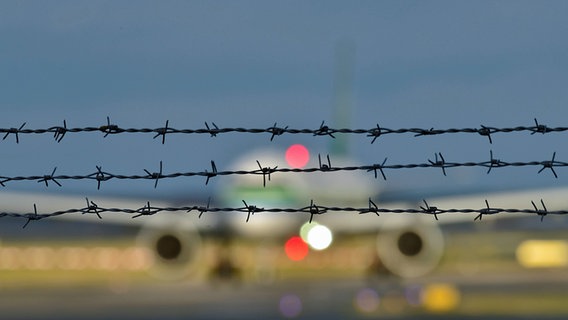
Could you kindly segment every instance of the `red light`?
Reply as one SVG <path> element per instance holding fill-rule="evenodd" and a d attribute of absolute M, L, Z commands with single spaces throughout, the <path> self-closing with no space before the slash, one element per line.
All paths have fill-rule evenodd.
<path fill-rule="evenodd" d="M 310 157 L 309 152 L 306 147 L 300 144 L 295 144 L 291 146 L 286 150 L 285 158 L 287 162 L 290 167 L 295 168 L 303 168 L 308 162 Z"/>
<path fill-rule="evenodd" d="M 309 249 L 307 244 L 298 236 L 293 236 L 286 242 L 285 246 L 285 250 L 287 257 L 291 260 L 296 261 L 300 261 L 304 259 L 307 255 Z"/>

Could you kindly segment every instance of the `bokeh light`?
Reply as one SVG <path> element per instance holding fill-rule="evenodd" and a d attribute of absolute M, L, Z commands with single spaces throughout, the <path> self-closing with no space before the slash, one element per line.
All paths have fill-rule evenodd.
<path fill-rule="evenodd" d="M 285 157 L 286 161 L 290 167 L 295 168 L 302 168 L 307 165 L 309 161 L 310 155 L 309 157 L 309 152 L 306 147 L 300 144 L 295 144 L 291 146 L 286 150 Z"/>
<path fill-rule="evenodd" d="M 282 315 L 287 318 L 294 318 L 299 316 L 302 311 L 302 304 L 301 300 L 297 295 L 293 294 L 288 294 L 283 296 L 280 300 L 279 304 L 279 308 Z"/>
<path fill-rule="evenodd" d="M 307 237 L 308 241 L 307 241 L 310 247 L 316 250 L 323 250 L 327 248 L 331 245 L 333 239 L 331 230 L 325 226 L 321 225 L 317 225 L 309 230 Z"/>
<path fill-rule="evenodd" d="M 428 311 L 437 312 L 449 312 L 457 308 L 460 302 L 461 298 L 460 293 L 456 287 L 450 284 L 437 283 L 435 284 L 431 284 L 426 286 L 422 294 L 422 299 L 423 305 Z"/>
<path fill-rule="evenodd" d="M 404 293 L 407 303 L 412 306 L 416 307 L 421 305 L 422 301 L 422 287 L 418 285 L 412 285 L 405 288 Z"/>
<path fill-rule="evenodd" d="M 355 308 L 359 311 L 363 313 L 371 313 L 377 310 L 380 302 L 379 296 L 376 290 L 369 288 L 364 288 L 357 292 L 354 302 Z"/>
<path fill-rule="evenodd" d="M 300 229 L 300 236 L 304 242 L 308 243 L 308 235 L 311 229 L 320 224 L 315 221 L 310 222 L 308 221 L 303 224 Z"/>
<path fill-rule="evenodd" d="M 286 242 L 285 246 L 285 250 L 287 257 L 291 260 L 296 261 L 300 261 L 304 259 L 307 255 L 309 249 L 307 244 L 298 236 L 293 236 Z"/>

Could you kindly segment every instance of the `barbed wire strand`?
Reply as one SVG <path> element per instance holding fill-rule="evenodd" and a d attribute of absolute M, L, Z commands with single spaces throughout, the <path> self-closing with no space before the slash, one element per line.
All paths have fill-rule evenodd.
<path fill-rule="evenodd" d="M 380 164 L 375 164 L 356 166 L 333 166 L 329 155 L 327 155 L 327 162 L 322 162 L 321 155 L 318 155 L 319 167 L 305 168 L 291 168 L 265 167 L 257 160 L 258 169 L 252 170 L 233 170 L 219 171 L 214 161 L 211 161 L 211 170 L 167 173 L 163 173 L 163 161 L 159 162 L 159 170 L 155 173 L 143 168 L 145 174 L 135 175 L 128 175 L 108 172 L 102 170 L 102 166 L 96 166 L 96 171 L 88 174 L 80 175 L 74 175 L 56 174 L 57 166 L 52 170 L 51 174 L 43 175 L 17 176 L 0 176 L 0 185 L 4 187 L 10 182 L 23 181 L 36 181 L 49 187 L 51 182 L 61 187 L 61 180 L 93 180 L 97 182 L 97 189 L 101 188 L 102 183 L 111 180 L 153 180 L 155 189 L 160 180 L 184 177 L 206 177 L 205 185 L 214 177 L 237 175 L 257 175 L 262 176 L 262 183 L 264 187 L 270 182 L 272 174 L 285 173 L 312 173 L 316 172 L 327 173 L 343 171 L 363 171 L 373 174 L 376 179 L 379 172 L 386 181 L 386 170 L 397 170 L 421 168 L 441 168 L 443 175 L 447 175 L 447 169 L 463 167 L 479 167 L 488 168 L 487 175 L 496 169 L 511 167 L 528 167 L 533 166 L 540 167 L 537 174 L 541 173 L 547 169 L 551 171 L 554 177 L 559 178 L 555 168 L 568 167 L 568 162 L 556 161 L 556 152 L 553 152 L 551 160 L 520 162 L 508 162 L 493 158 L 493 154 L 491 150 L 489 161 L 473 162 L 447 162 L 441 153 L 436 153 L 434 159 L 424 163 L 408 164 L 386 164 L 387 158 Z"/>
<path fill-rule="evenodd" d="M 371 139 L 370 143 L 373 144 L 378 138 L 394 134 L 412 134 L 416 137 L 463 133 L 468 134 L 477 134 L 488 138 L 489 143 L 493 143 L 493 134 L 524 132 L 528 132 L 532 135 L 538 133 L 542 134 L 568 131 L 568 127 L 549 127 L 539 123 L 535 117 L 534 125 L 528 126 L 504 127 L 491 127 L 482 125 L 477 128 L 453 128 L 445 129 L 405 128 L 393 129 L 382 127 L 378 124 L 372 128 L 366 129 L 332 128 L 328 126 L 323 122 L 316 129 L 295 129 L 288 126 L 277 126 L 277 122 L 266 128 L 219 127 L 214 123 L 205 123 L 205 128 L 193 129 L 177 129 L 170 126 L 169 120 L 165 121 L 165 126 L 156 128 L 124 128 L 112 123 L 108 116 L 105 124 L 98 126 L 93 126 L 69 128 L 65 119 L 63 125 L 40 129 L 33 129 L 25 128 L 26 121 L 20 127 L 0 128 L 0 134 L 4 134 L 3 141 L 9 136 L 14 135 L 16 143 L 20 143 L 20 135 L 27 134 L 53 134 L 53 137 L 59 144 L 68 133 L 90 133 L 97 132 L 102 133 L 104 138 L 112 135 L 129 133 L 134 134 L 143 134 L 147 133 L 154 134 L 153 139 L 159 138 L 163 145 L 166 141 L 166 135 L 175 134 L 207 134 L 211 137 L 216 137 L 220 134 L 237 133 L 264 134 L 270 135 L 270 142 L 276 137 L 286 134 L 302 134 L 314 136 L 328 136 L 333 139 L 338 134 L 352 134 L 365 135 Z"/>
<path fill-rule="evenodd" d="M 166 212 L 183 212 L 187 213 L 194 212 L 199 214 L 199 219 L 205 213 L 248 213 L 245 222 L 249 222 L 254 214 L 263 213 L 278 213 L 282 214 L 299 213 L 309 214 L 309 223 L 313 221 L 314 216 L 334 212 L 368 214 L 374 214 L 378 216 L 391 213 L 398 214 L 404 213 L 411 214 L 424 214 L 433 216 L 435 220 L 439 220 L 438 216 L 446 214 L 463 214 L 476 213 L 474 220 L 482 220 L 482 216 L 500 214 L 529 214 L 539 216 L 541 221 L 548 215 L 568 215 L 568 210 L 559 210 L 551 211 L 547 210 L 545 203 L 541 198 L 542 209 L 538 208 L 534 201 L 530 201 L 534 209 L 497 208 L 489 206 L 488 200 L 484 200 L 486 207 L 480 209 L 462 208 L 451 208 L 445 209 L 430 205 L 424 200 L 425 205 L 418 208 L 380 208 L 369 198 L 369 206 L 364 208 L 348 207 L 326 206 L 316 205 L 312 199 L 309 206 L 297 208 L 266 208 L 248 204 L 243 200 L 244 207 L 210 207 L 210 198 L 206 206 L 153 207 L 149 201 L 142 207 L 133 209 L 125 208 L 109 208 L 101 206 L 86 198 L 86 207 L 39 213 L 37 204 L 33 204 L 33 212 L 24 213 L 6 212 L 0 212 L 0 218 L 9 217 L 27 219 L 22 228 L 28 227 L 29 222 L 71 214 L 94 214 L 101 220 L 105 213 L 118 213 L 129 214 L 133 219 L 145 216 L 149 216 Z"/>

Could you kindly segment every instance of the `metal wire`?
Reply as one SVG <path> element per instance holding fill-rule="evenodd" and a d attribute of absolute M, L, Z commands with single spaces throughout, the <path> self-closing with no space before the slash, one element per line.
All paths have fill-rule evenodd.
<path fill-rule="evenodd" d="M 92 180 L 97 182 L 97 189 L 100 189 L 102 183 L 111 180 L 154 180 L 154 187 L 157 187 L 159 180 L 186 177 L 205 177 L 207 185 L 211 179 L 220 176 L 243 175 L 256 175 L 261 176 L 264 187 L 270 179 L 272 174 L 283 173 L 311 173 L 315 172 L 328 173 L 343 171 L 365 171 L 373 174 L 376 179 L 379 172 L 386 181 L 385 170 L 395 170 L 421 168 L 439 168 L 445 176 L 447 169 L 462 167 L 480 167 L 487 168 L 488 175 L 492 170 L 510 167 L 522 167 L 533 166 L 540 167 L 538 174 L 548 168 L 557 179 L 558 176 L 554 168 L 568 166 L 568 162 L 557 161 L 555 151 L 550 160 L 519 162 L 506 162 L 494 158 L 491 150 L 489 160 L 478 162 L 447 162 L 441 153 L 435 154 L 435 158 L 424 163 L 410 164 L 386 164 L 387 158 L 380 164 L 372 164 L 357 166 L 333 166 L 328 154 L 326 163 L 322 163 L 319 155 L 320 160 L 319 167 L 305 168 L 290 168 L 264 167 L 256 160 L 259 169 L 251 170 L 219 171 L 214 161 L 211 161 L 211 170 L 168 173 L 163 173 L 163 162 L 159 163 L 159 171 L 154 172 L 144 169 L 145 174 L 137 175 L 127 175 L 103 171 L 101 166 L 96 166 L 96 172 L 80 175 L 66 175 L 62 174 L 56 175 L 57 167 L 50 174 L 42 175 L 18 176 L 0 176 L 0 185 L 5 187 L 9 182 L 24 181 L 35 181 L 45 184 L 47 188 L 50 182 L 62 187 L 61 180 Z"/>
<path fill-rule="evenodd" d="M 568 166 L 568 162 L 556 161 L 556 151 L 549 160 L 521 162 L 509 162 L 494 158 L 492 150 L 488 160 L 476 162 L 451 162 L 446 160 L 442 153 L 435 153 L 434 158 L 422 163 L 406 164 L 387 164 L 387 157 L 380 163 L 357 166 L 334 166 L 328 154 L 324 162 L 319 154 L 319 166 L 310 168 L 283 168 L 264 166 L 256 159 L 258 170 L 219 170 L 213 160 L 209 170 L 165 173 L 163 164 L 160 160 L 158 171 L 142 170 L 144 174 L 125 174 L 103 171 L 102 166 L 96 166 L 96 171 L 80 175 L 56 174 L 57 167 L 52 170 L 50 174 L 22 176 L 0 176 L 0 185 L 4 187 L 8 184 L 19 181 L 35 181 L 48 187 L 54 183 L 61 187 L 64 180 L 89 180 L 96 181 L 98 190 L 108 180 L 152 180 L 156 189 L 160 180 L 184 177 L 206 177 L 205 184 L 209 183 L 212 178 L 235 175 L 251 175 L 262 176 L 263 187 L 270 182 L 272 174 L 289 173 L 309 173 L 318 172 L 327 174 L 340 171 L 364 171 L 378 178 L 379 174 L 386 180 L 386 171 L 419 168 L 437 168 L 446 176 L 448 169 L 463 167 L 478 167 L 487 168 L 487 175 L 495 169 L 530 166 L 539 168 L 537 174 L 549 169 L 555 178 L 559 178 L 555 168 Z M 328 127 L 323 121 L 316 129 L 296 129 L 274 125 L 266 128 L 241 128 L 219 127 L 214 123 L 205 123 L 205 128 L 197 129 L 175 129 L 166 121 L 165 126 L 157 128 L 123 128 L 115 124 L 107 117 L 105 125 L 91 127 L 69 128 L 65 119 L 62 126 L 56 126 L 43 129 L 27 129 L 25 123 L 16 128 L 0 128 L 0 134 L 4 132 L 3 141 L 12 135 L 19 144 L 21 134 L 51 134 L 58 143 L 69 133 L 86 133 L 99 132 L 105 136 L 129 133 L 135 134 L 152 133 L 154 139 L 160 138 L 162 145 L 166 140 L 166 134 L 207 134 L 214 138 L 220 134 L 237 133 L 268 134 L 271 141 L 277 136 L 288 134 L 307 134 L 314 137 L 323 136 L 334 138 L 338 134 L 352 134 L 365 135 L 374 143 L 378 138 L 391 134 L 412 134 L 416 137 L 447 134 L 472 133 L 487 137 L 490 143 L 494 134 L 518 132 L 545 133 L 568 131 L 568 127 L 549 127 L 540 123 L 534 118 L 534 125 L 503 128 L 482 126 L 478 128 L 444 129 L 433 129 L 413 128 L 391 129 L 377 126 L 369 129 L 339 129 Z M 94 214 L 102 219 L 105 213 L 119 213 L 130 214 L 134 218 L 156 214 L 162 212 L 198 212 L 200 218 L 204 213 L 225 212 L 247 212 L 247 223 L 255 213 L 305 213 L 310 215 L 309 219 L 310 223 L 314 216 L 331 212 L 350 212 L 362 214 L 403 213 L 432 215 L 437 221 L 439 214 L 454 213 L 477 213 L 475 220 L 481 220 L 483 216 L 501 213 L 519 213 L 534 214 L 542 218 L 549 214 L 567 215 L 568 211 L 548 211 L 543 200 L 541 210 L 531 201 L 533 209 L 523 209 L 491 208 L 486 200 L 483 209 L 442 209 L 424 202 L 424 206 L 419 208 L 402 208 L 398 209 L 380 208 L 370 199 L 368 208 L 317 206 L 312 200 L 309 206 L 298 208 L 261 208 L 243 201 L 244 207 L 210 207 L 209 203 L 205 206 L 161 207 L 152 207 L 149 202 L 141 208 L 104 208 L 87 199 L 87 207 L 51 212 L 38 212 L 36 204 L 32 205 L 35 211 L 26 213 L 0 212 L 0 217 L 13 217 L 27 219 L 24 228 L 32 221 L 69 214 Z"/>
<path fill-rule="evenodd" d="M 491 208 L 485 199 L 485 207 L 480 209 L 456 208 L 445 209 L 430 205 L 424 200 L 425 205 L 418 208 L 380 208 L 370 198 L 368 207 L 361 208 L 349 207 L 325 206 L 316 205 L 312 199 L 309 206 L 297 208 L 266 208 L 248 204 L 243 200 L 244 207 L 210 207 L 209 203 L 205 206 L 153 207 L 149 201 L 141 208 L 109 208 L 98 205 L 94 202 L 86 199 L 87 206 L 80 208 L 74 208 L 58 211 L 40 213 L 36 204 L 32 204 L 34 211 L 26 213 L 0 212 L 0 218 L 9 217 L 27 219 L 23 229 L 32 221 L 72 214 L 92 214 L 97 215 L 99 219 L 103 219 L 103 213 L 118 213 L 129 214 L 133 218 L 152 215 L 164 212 L 194 212 L 199 214 L 199 219 L 205 213 L 215 213 L 222 212 L 226 213 L 241 212 L 247 213 L 246 223 L 254 214 L 263 213 L 304 213 L 309 215 L 309 222 L 311 222 L 314 216 L 335 212 L 348 212 L 362 214 L 374 214 L 378 216 L 385 213 L 402 214 L 400 213 L 432 215 L 437 221 L 439 215 L 452 213 L 461 214 L 476 213 L 474 220 L 481 220 L 484 215 L 505 214 L 529 214 L 540 216 L 541 222 L 546 215 L 568 215 L 568 210 L 548 211 L 543 200 L 541 199 L 542 209 L 539 209 L 535 203 L 531 201 L 533 209 Z"/>
<path fill-rule="evenodd" d="M 153 134 L 153 139 L 160 138 L 162 145 L 166 140 L 166 135 L 175 134 L 205 134 L 215 137 L 221 134 L 235 133 L 268 134 L 271 141 L 277 136 L 288 134 L 304 134 L 314 136 L 328 136 L 334 139 L 336 134 L 350 134 L 367 135 L 373 144 L 379 137 L 395 134 L 412 134 L 416 137 L 462 133 L 486 136 L 491 144 L 493 134 L 523 132 L 538 133 L 543 134 L 547 133 L 568 131 L 568 127 L 549 127 L 538 122 L 535 117 L 534 125 L 528 126 L 505 127 L 501 128 L 481 125 L 477 128 L 451 128 L 447 129 L 425 128 L 407 128 L 391 129 L 382 127 L 378 124 L 374 127 L 366 129 L 332 128 L 322 122 L 319 127 L 308 129 L 297 129 L 279 126 L 275 122 L 272 126 L 265 128 L 218 127 L 215 123 L 205 123 L 205 128 L 189 129 L 177 129 L 170 127 L 169 120 L 165 122 L 165 126 L 156 128 L 124 128 L 112 123 L 108 116 L 105 125 L 69 128 L 65 119 L 63 125 L 40 129 L 31 129 L 25 128 L 26 122 L 18 127 L 6 128 L 0 128 L 0 134 L 4 134 L 3 141 L 12 134 L 15 138 L 16 143 L 20 143 L 20 134 L 51 134 L 58 143 L 69 133 L 102 133 L 104 138 L 111 135 L 130 133 L 131 134 L 141 134 L 148 133 Z"/>

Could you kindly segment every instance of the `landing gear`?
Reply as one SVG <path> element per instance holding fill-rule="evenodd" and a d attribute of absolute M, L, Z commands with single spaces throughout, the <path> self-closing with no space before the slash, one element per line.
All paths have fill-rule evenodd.
<path fill-rule="evenodd" d="M 216 250 L 216 254 L 215 261 L 209 275 L 209 278 L 214 281 L 232 281 L 241 279 L 241 271 L 234 263 L 232 257 L 233 252 L 231 243 L 230 239 L 225 238 L 221 242 Z"/>

